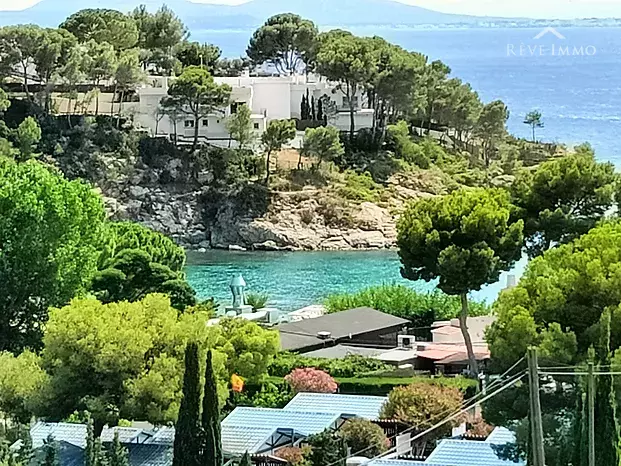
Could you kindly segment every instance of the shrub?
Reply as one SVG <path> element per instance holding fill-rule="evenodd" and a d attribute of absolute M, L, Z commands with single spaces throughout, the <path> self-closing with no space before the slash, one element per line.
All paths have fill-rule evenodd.
<path fill-rule="evenodd" d="M 246 406 L 270 408 L 283 408 L 294 396 L 288 388 L 287 386 L 282 385 L 278 386 L 272 383 L 268 383 L 261 386 L 261 389 L 253 394 L 249 395 L 245 393 L 239 394 L 236 404 L 240 406 Z"/>
<path fill-rule="evenodd" d="M 430 428 L 442 419 L 460 409 L 463 401 L 463 396 L 460 391 L 455 388 L 446 387 L 438 385 L 423 383 L 414 383 L 407 386 L 395 388 L 388 396 L 388 400 L 382 410 L 381 417 L 387 419 L 394 419 L 413 426 L 420 430 Z M 444 427 L 435 431 L 435 435 L 441 436 L 459 421 L 453 421 L 453 423 L 447 423 Z"/>
<path fill-rule="evenodd" d="M 380 361 L 373 359 L 357 355 L 351 355 L 341 359 L 312 358 L 291 353 L 286 352 L 282 352 L 277 354 L 267 370 L 271 376 L 284 377 L 296 368 L 314 368 L 322 370 L 334 377 L 354 377 L 359 376 L 373 372 L 389 370 L 393 367 Z"/>
<path fill-rule="evenodd" d="M 387 450 L 389 446 L 389 441 L 383 429 L 377 425 L 365 419 L 351 419 L 346 422 L 340 430 L 340 433 L 345 440 L 353 456 L 363 456 L 371 458 L 379 455 Z"/>
<path fill-rule="evenodd" d="M 290 374 L 285 377 L 285 381 L 289 384 L 294 393 L 306 392 L 317 393 L 335 393 L 338 387 L 336 382 L 330 375 L 323 371 L 312 368 L 294 369 Z"/>
<path fill-rule="evenodd" d="M 399 317 L 410 320 L 415 328 L 428 327 L 435 321 L 452 319 L 458 317 L 461 307 L 459 298 L 446 295 L 439 291 L 427 293 L 417 291 L 404 285 L 390 284 L 379 285 L 351 294 L 330 295 L 324 303 L 328 312 L 332 313 L 360 307 L 369 307 Z M 470 316 L 479 316 L 489 314 L 489 308 L 485 304 L 472 302 Z"/>
<path fill-rule="evenodd" d="M 246 297 L 246 304 L 252 306 L 254 311 L 265 308 L 267 303 L 269 299 L 269 295 L 253 292 L 249 292 Z"/>
<path fill-rule="evenodd" d="M 310 464 L 309 460 L 307 459 L 311 452 L 311 449 L 308 445 L 303 447 L 286 447 L 282 448 L 276 452 L 276 456 L 288 462 L 292 466 L 306 466 Z"/>
<path fill-rule="evenodd" d="M 345 175 L 345 186 L 339 188 L 339 194 L 347 199 L 358 202 L 379 202 L 383 188 L 373 180 L 371 174 L 367 172 L 360 174 L 349 170 Z"/>
<path fill-rule="evenodd" d="M 327 196 L 323 196 L 318 199 L 318 204 L 317 213 L 323 216 L 325 224 L 328 226 L 348 228 L 353 227 L 355 223 L 346 200 L 335 198 Z"/>

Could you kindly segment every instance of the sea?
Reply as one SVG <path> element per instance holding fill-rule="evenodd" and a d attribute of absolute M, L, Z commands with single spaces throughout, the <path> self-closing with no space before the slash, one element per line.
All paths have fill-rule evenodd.
<path fill-rule="evenodd" d="M 521 28 L 411 29 L 363 27 L 351 29 L 355 34 L 367 36 L 378 35 L 407 49 L 425 54 L 432 60 L 440 59 L 451 67 L 453 76 L 471 84 L 485 102 L 501 98 L 508 106 L 511 114 L 508 124 L 510 132 L 519 137 L 531 138 L 531 129 L 522 122 L 526 114 L 535 109 L 542 113 L 544 126 L 535 133 L 538 140 L 573 145 L 588 142 L 594 147 L 599 160 L 611 162 L 621 169 L 621 154 L 619 140 L 621 136 L 621 28 L 601 28 L 593 27 L 545 29 Z M 270 304 L 285 310 L 292 310 L 307 305 L 320 303 L 331 293 L 351 292 L 373 285 L 385 283 L 403 283 L 423 291 L 434 289 L 432 284 L 407 282 L 400 277 L 398 255 L 392 251 L 370 252 L 246 253 L 211 251 L 205 254 L 192 255 L 187 271 L 189 280 L 201 297 L 215 297 L 220 300 L 229 300 L 228 281 L 233 274 L 242 273 L 247 280 L 249 289 L 270 295 Z M 252 31 L 193 31 L 192 39 L 219 44 L 225 56 L 234 57 L 243 54 Z M 504 275 L 498 283 L 473 294 L 472 298 L 492 303 L 507 281 Z M 526 266 L 523 260 L 511 273 L 519 277 Z"/>

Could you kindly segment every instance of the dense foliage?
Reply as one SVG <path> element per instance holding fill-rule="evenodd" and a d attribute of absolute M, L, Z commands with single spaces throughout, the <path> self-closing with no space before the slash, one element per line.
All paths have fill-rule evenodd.
<path fill-rule="evenodd" d="M 62 175 L 50 168 L 34 162 L 19 164 L 0 157 L 0 280 L 2 287 L 0 294 L 0 349 L 17 352 L 26 347 L 39 348 L 43 329 L 49 307 L 64 305 L 73 297 L 85 291 L 91 278 L 95 272 L 98 255 L 98 247 L 102 237 L 104 210 L 100 197 L 86 184 L 78 181 L 67 181 Z"/>
<path fill-rule="evenodd" d="M 342 359 L 336 359 L 314 358 L 287 352 L 279 352 L 270 364 L 268 368 L 268 372 L 271 376 L 284 377 L 296 368 L 314 368 L 322 370 L 334 377 L 354 377 L 378 371 L 391 369 L 391 367 L 380 361 L 370 358 L 354 355 L 349 355 Z"/>
<path fill-rule="evenodd" d="M 351 451 L 351 456 L 361 456 L 373 458 L 385 452 L 389 448 L 390 443 L 383 429 L 377 425 L 365 419 L 350 419 L 341 427 L 340 432 Z"/>
<path fill-rule="evenodd" d="M 461 304 L 459 298 L 436 291 L 427 293 L 418 291 L 403 285 L 390 285 L 386 284 L 365 289 L 355 293 L 347 294 L 331 295 L 326 299 L 325 304 L 328 312 L 332 313 L 360 307 L 368 307 L 399 317 L 410 320 L 415 328 L 430 327 L 433 322 L 441 320 L 449 320 L 458 317 L 461 310 Z M 476 316 L 487 315 L 490 311 L 484 303 L 470 302 L 470 316 Z"/>
<path fill-rule="evenodd" d="M 294 393 L 306 392 L 315 393 L 334 393 L 338 390 L 338 385 L 336 382 L 330 375 L 323 371 L 312 368 L 299 368 L 294 370 L 284 378 L 284 379 L 291 388 Z"/>

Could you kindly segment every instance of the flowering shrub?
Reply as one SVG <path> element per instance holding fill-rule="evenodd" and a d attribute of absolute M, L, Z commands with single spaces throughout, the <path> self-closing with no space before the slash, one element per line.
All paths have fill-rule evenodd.
<path fill-rule="evenodd" d="M 285 377 L 285 380 L 289 385 L 294 393 L 304 392 L 321 393 L 335 393 L 338 387 L 337 383 L 330 375 L 323 371 L 312 368 L 301 368 L 299 369 L 294 369 L 290 374 Z"/>

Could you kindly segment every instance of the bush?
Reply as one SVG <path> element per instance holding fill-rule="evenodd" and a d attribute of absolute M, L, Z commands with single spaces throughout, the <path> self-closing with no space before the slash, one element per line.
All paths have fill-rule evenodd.
<path fill-rule="evenodd" d="M 272 383 L 268 383 L 261 386 L 260 390 L 254 393 L 243 393 L 239 395 L 236 401 L 236 405 L 241 406 L 245 406 L 271 408 L 283 408 L 294 396 L 287 386 L 283 385 L 277 385 Z"/>
<path fill-rule="evenodd" d="M 324 218 L 325 225 L 334 227 L 351 228 L 356 224 L 349 209 L 349 206 L 345 200 L 322 195 L 318 200 L 317 212 Z"/>
<path fill-rule="evenodd" d="M 395 125 L 389 125 L 387 129 L 389 138 L 389 147 L 392 146 L 397 157 L 402 159 L 409 163 L 414 164 L 424 169 L 428 169 L 431 164 L 433 154 L 429 152 L 430 147 L 421 145 L 414 143 L 410 136 L 408 125 L 404 120 Z"/>
<path fill-rule="evenodd" d="M 364 456 L 370 458 L 375 457 L 386 451 L 389 447 L 390 443 L 383 429 L 377 425 L 365 419 L 351 419 L 346 422 L 340 430 L 340 433 L 345 440 L 350 450 L 352 456 Z"/>
<path fill-rule="evenodd" d="M 461 305 L 458 297 L 449 296 L 439 291 L 427 293 L 420 292 L 403 285 L 391 284 L 379 285 L 351 294 L 330 295 L 324 302 L 328 313 L 332 313 L 360 307 L 369 307 L 399 317 L 410 320 L 415 328 L 428 327 L 435 321 L 457 318 L 461 310 Z M 470 302 L 470 316 L 479 316 L 489 314 L 489 308 L 483 303 Z"/>
<path fill-rule="evenodd" d="M 308 446 L 303 447 L 285 447 L 280 449 L 276 452 L 276 456 L 288 462 L 292 466 L 306 466 L 310 465 L 309 459 L 307 459 L 311 452 L 311 448 Z"/>
<path fill-rule="evenodd" d="M 268 368 L 268 372 L 271 376 L 284 377 L 296 368 L 314 368 L 322 370 L 334 377 L 355 377 L 374 372 L 391 369 L 391 366 L 377 360 L 356 355 L 351 355 L 341 359 L 312 358 L 286 352 L 280 352 L 274 359 Z"/>
<path fill-rule="evenodd" d="M 395 388 L 388 396 L 388 400 L 382 410 L 381 417 L 385 419 L 394 419 L 413 426 L 419 430 L 426 430 L 448 415 L 460 410 L 463 402 L 463 395 L 458 389 L 439 385 L 418 382 L 407 386 Z M 452 424 L 448 423 L 442 428 L 436 430 L 434 435 L 441 436 L 452 426 L 456 425 L 459 421 L 455 420 Z"/>
<path fill-rule="evenodd" d="M 466 398 L 472 397 L 476 393 L 477 385 L 477 381 L 461 377 L 451 378 L 433 378 L 420 376 L 418 377 L 390 377 L 377 375 L 375 376 L 356 378 L 337 378 L 340 393 L 349 394 L 380 396 L 385 396 L 398 387 L 406 386 L 413 383 L 418 383 L 426 385 L 431 385 L 456 389 L 463 393 Z"/>
<path fill-rule="evenodd" d="M 164 169 L 170 160 L 181 157 L 181 152 L 170 140 L 161 137 L 157 138 L 145 137 L 140 140 L 139 145 L 139 152 L 142 162 L 146 165 L 152 168 L 159 169 Z"/>
<path fill-rule="evenodd" d="M 257 293 L 253 292 L 249 292 L 246 297 L 246 304 L 252 306 L 255 311 L 265 308 L 270 296 L 266 294 Z"/>
<path fill-rule="evenodd" d="M 305 368 L 301 369 L 296 369 L 284 378 L 289 385 L 294 393 L 306 392 L 317 393 L 336 393 L 338 386 L 336 382 L 330 375 L 323 371 L 311 368 Z"/>
<path fill-rule="evenodd" d="M 345 173 L 345 186 L 339 188 L 339 194 L 345 198 L 357 202 L 379 202 L 383 190 L 382 186 L 376 183 L 373 179 L 370 173 L 367 172 L 360 174 L 350 171 Z"/>

